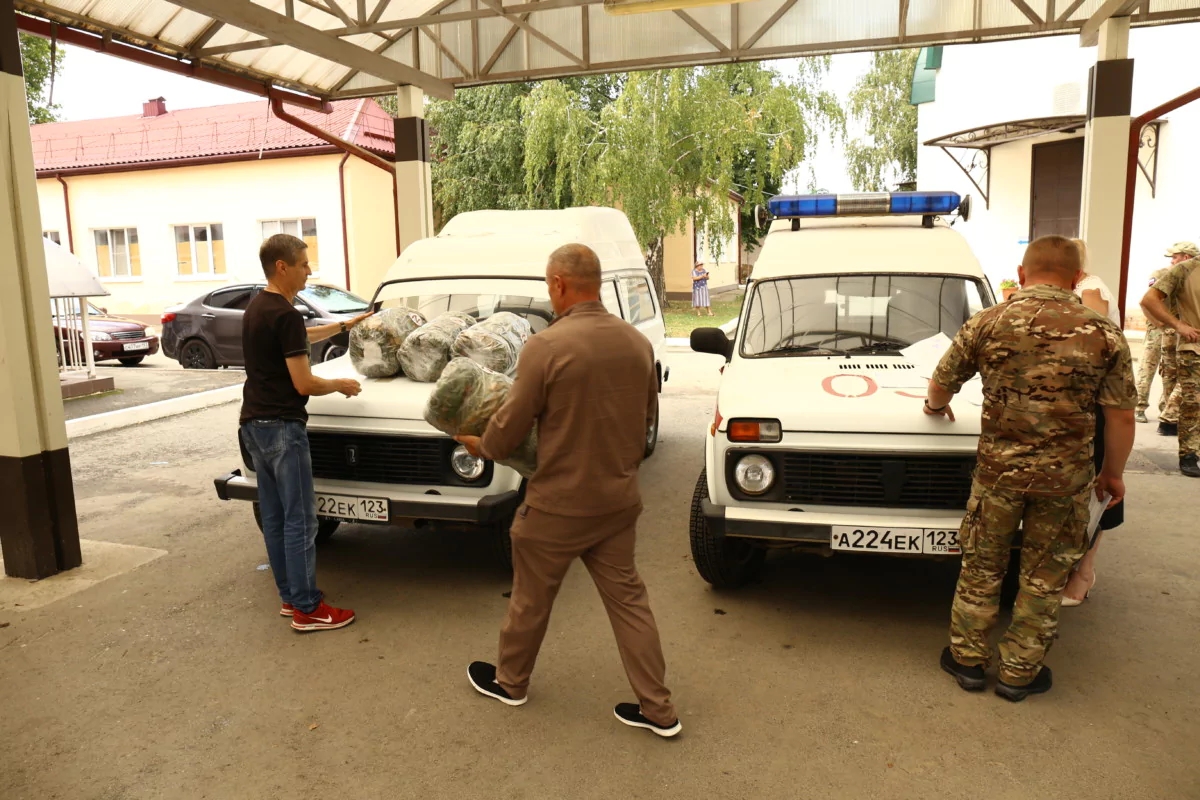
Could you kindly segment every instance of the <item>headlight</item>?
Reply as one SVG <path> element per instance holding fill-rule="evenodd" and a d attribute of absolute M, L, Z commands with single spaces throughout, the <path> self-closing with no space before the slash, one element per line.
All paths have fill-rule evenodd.
<path fill-rule="evenodd" d="M 466 481 L 474 481 L 481 477 L 485 468 L 485 463 L 483 459 L 476 458 L 469 453 L 464 446 L 460 445 L 452 453 L 450 459 L 453 470 L 459 477 Z"/>
<path fill-rule="evenodd" d="M 91 341 L 109 341 L 113 338 L 108 334 L 101 331 L 89 331 Z"/>
<path fill-rule="evenodd" d="M 760 495 L 769 491 L 775 480 L 775 470 L 769 459 L 760 455 L 747 455 L 738 462 L 735 468 L 735 480 L 738 487 L 747 494 L 754 495 Z"/>

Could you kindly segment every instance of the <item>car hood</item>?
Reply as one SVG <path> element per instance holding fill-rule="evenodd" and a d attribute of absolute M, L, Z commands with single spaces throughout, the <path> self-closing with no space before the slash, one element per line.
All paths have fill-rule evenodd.
<path fill-rule="evenodd" d="M 354 369 L 350 356 L 346 355 L 313 367 L 313 374 L 326 379 L 350 378 L 359 381 L 362 391 L 357 397 L 349 398 L 337 393 L 310 399 L 307 408 L 310 414 L 326 416 L 361 417 L 383 419 L 412 420 L 423 420 L 426 402 L 435 384 L 415 382 L 402 375 L 388 378 L 366 378 Z"/>
<path fill-rule="evenodd" d="M 737 359 L 725 366 L 717 406 L 724 420 L 735 418 L 779 419 L 785 431 L 904 434 L 979 435 L 981 422 L 982 388 L 977 378 L 968 383 L 953 404 L 956 423 L 921 413 L 931 370 L 894 356 L 835 357 L 809 356 Z"/>
<path fill-rule="evenodd" d="M 140 331 L 145 330 L 146 325 L 132 320 L 111 316 L 97 317 L 94 316 L 89 318 L 88 323 L 91 330 L 107 332 L 110 333 L 124 331 Z"/>

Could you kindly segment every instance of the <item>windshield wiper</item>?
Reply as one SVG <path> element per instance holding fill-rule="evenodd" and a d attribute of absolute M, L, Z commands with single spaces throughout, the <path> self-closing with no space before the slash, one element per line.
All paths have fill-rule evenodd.
<path fill-rule="evenodd" d="M 805 352 L 815 352 L 823 354 L 838 355 L 846 355 L 845 351 L 836 348 L 822 347 L 814 345 L 796 345 L 794 346 L 775 348 L 764 355 L 777 354 L 783 354 Z"/>
<path fill-rule="evenodd" d="M 846 352 L 850 354 L 857 353 L 899 352 L 903 348 L 909 345 L 898 342 L 874 342 L 850 348 Z"/>

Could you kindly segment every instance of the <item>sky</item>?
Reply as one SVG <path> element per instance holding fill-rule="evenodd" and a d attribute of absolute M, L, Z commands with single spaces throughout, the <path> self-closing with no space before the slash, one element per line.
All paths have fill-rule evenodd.
<path fill-rule="evenodd" d="M 60 113 L 62 120 L 73 121 L 140 114 L 144 101 L 161 96 L 165 98 L 168 110 L 174 110 L 259 100 L 256 96 L 64 44 L 66 55 L 63 72 L 55 81 L 54 101 L 61 106 Z M 846 171 L 840 143 L 826 136 L 819 140 L 818 150 L 811 162 L 819 186 L 832 191 L 853 191 Z M 825 79 L 826 88 L 844 100 L 858 79 L 870 68 L 871 54 L 857 53 L 833 56 L 831 68 Z M 810 177 L 807 163 L 786 180 L 784 190 L 802 192 L 808 188 Z M 786 75 L 794 71 L 793 60 L 767 62 Z"/>

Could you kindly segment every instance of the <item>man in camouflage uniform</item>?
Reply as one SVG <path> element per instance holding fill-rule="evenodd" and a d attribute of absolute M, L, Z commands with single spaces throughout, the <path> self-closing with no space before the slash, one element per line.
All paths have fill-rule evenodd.
<path fill-rule="evenodd" d="M 1178 428 L 1180 471 L 1188 477 L 1200 477 L 1200 257 L 1177 262 L 1148 291 L 1142 301 L 1142 308 L 1158 322 L 1177 332 L 1177 382 L 1176 391 L 1179 395 Z"/>
<path fill-rule="evenodd" d="M 988 636 L 998 619 L 1000 592 L 1015 534 L 1023 527 L 1020 561 L 1020 588 L 1009 627 L 1000 644 L 999 680 L 995 693 L 1014 702 L 1050 689 L 1053 678 L 1043 659 L 1055 637 L 1060 603 L 1071 569 L 1087 550 L 1091 491 L 1112 495 L 1112 504 L 1124 497 L 1123 469 L 1133 444 L 1136 395 L 1129 348 L 1118 326 L 1083 305 L 1072 290 L 1081 277 L 1079 250 L 1065 237 L 1047 236 L 1034 241 L 1027 249 L 1019 272 L 1022 288 L 1010 301 L 979 312 L 962 327 L 932 377 L 924 413 L 954 418 L 948 402 L 976 372 L 982 376 L 984 398 L 977 467 L 966 514 L 961 527 L 962 565 L 952 610 L 950 645 L 942 652 L 941 665 L 964 689 L 975 691 L 985 688 L 985 668 L 992 659 Z M 1092 454 L 1097 404 L 1106 416 L 1105 460 L 1098 477 L 1094 474 Z"/>
<path fill-rule="evenodd" d="M 1177 379 L 1177 333 L 1172 329 L 1161 325 L 1162 335 L 1160 373 L 1163 379 L 1163 394 L 1160 403 L 1160 419 L 1158 429 L 1160 435 L 1177 436 L 1181 393 Z M 1194 243 L 1185 241 L 1176 243 L 1166 251 L 1166 256 L 1171 259 L 1170 266 L 1155 272 L 1151 287 L 1172 268 L 1178 264 L 1200 255 L 1200 249 Z M 1149 324 L 1154 322 L 1153 316 L 1143 303 L 1143 310 Z"/>

